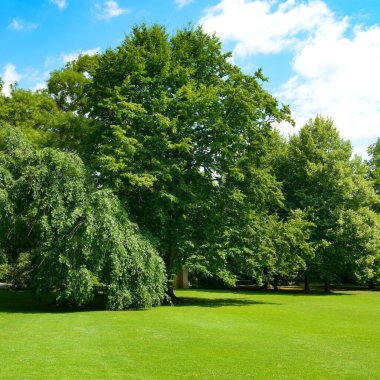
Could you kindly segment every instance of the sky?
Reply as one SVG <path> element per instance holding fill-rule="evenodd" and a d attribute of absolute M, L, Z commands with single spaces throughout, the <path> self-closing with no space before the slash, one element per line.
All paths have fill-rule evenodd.
<path fill-rule="evenodd" d="M 245 73 L 252 74 L 261 67 L 268 80 L 264 87 L 281 102 L 290 106 L 296 127 L 284 124 L 278 126 L 284 134 L 294 133 L 311 118 L 319 114 L 332 118 L 342 137 L 351 140 L 355 152 L 367 159 L 366 148 L 380 137 L 380 0 L 116 0 L 2 0 L 0 4 L 0 74 L 4 83 L 3 92 L 9 96 L 10 84 L 17 82 L 19 87 L 35 90 L 44 88 L 49 73 L 62 67 L 81 53 L 95 54 L 117 46 L 134 25 L 144 22 L 148 24 L 157 23 L 165 25 L 170 33 L 189 24 L 202 26 L 206 32 L 216 34 L 223 41 L 223 50 L 232 52 L 233 60 Z"/>

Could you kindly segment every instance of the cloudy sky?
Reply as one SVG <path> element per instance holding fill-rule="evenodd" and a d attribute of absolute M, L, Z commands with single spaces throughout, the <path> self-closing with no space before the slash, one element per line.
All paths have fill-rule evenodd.
<path fill-rule="evenodd" d="M 117 0 L 0 0 L 0 75 L 5 83 L 3 91 L 8 95 L 10 83 L 17 82 L 20 87 L 32 89 L 43 88 L 49 72 L 62 66 L 81 52 L 92 54 L 118 45 L 134 24 L 142 22 L 164 24 L 170 32 L 189 24 L 201 24 L 208 33 L 216 33 L 221 39 L 225 50 L 232 51 L 234 61 L 247 73 L 253 73 L 260 66 L 269 80 L 265 87 L 283 103 L 290 105 L 298 128 L 311 117 L 321 114 L 331 117 L 340 131 L 342 137 L 351 140 L 357 153 L 365 156 L 366 148 L 380 136 L 380 0 Z M 295 130 L 285 124 L 282 128 L 285 134 Z"/>

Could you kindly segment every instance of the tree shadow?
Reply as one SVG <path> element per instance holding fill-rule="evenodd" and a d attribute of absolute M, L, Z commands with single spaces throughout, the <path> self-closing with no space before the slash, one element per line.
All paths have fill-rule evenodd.
<path fill-rule="evenodd" d="M 55 314 L 83 312 L 98 311 L 102 311 L 106 310 L 104 297 L 97 297 L 91 304 L 81 307 L 66 305 L 57 305 L 53 296 L 38 297 L 29 291 L 23 290 L 19 291 L 7 290 L 0 290 L 0 313 L 11 313 L 34 314 L 40 313 L 49 314 Z M 202 297 L 178 297 L 178 301 L 173 304 L 177 307 L 187 307 L 192 306 L 214 308 L 228 306 L 235 306 L 264 305 L 268 304 L 276 305 L 280 305 L 279 303 L 241 298 L 228 297 L 232 292 L 221 291 L 207 291 L 207 293 L 213 293 L 224 294 L 227 296 L 218 298 Z M 241 292 L 233 292 L 238 295 Z M 198 290 L 199 294 L 204 291 Z"/>
<path fill-rule="evenodd" d="M 271 297 L 264 301 L 252 299 L 252 295 L 268 295 L 303 296 L 324 296 L 329 297 L 355 295 L 346 291 L 343 292 L 339 290 L 328 293 L 322 291 L 316 290 L 309 292 L 297 289 L 263 290 L 249 290 L 245 289 L 223 290 L 197 289 L 196 291 L 201 295 L 200 297 L 180 296 L 175 304 L 176 307 L 183 307 L 192 306 L 213 308 L 229 306 L 233 306 L 237 307 L 255 305 L 281 305 L 281 303 L 271 301 Z M 8 289 L 0 289 L 0 313 L 20 313 L 27 314 L 48 313 L 52 314 L 63 313 L 106 311 L 106 301 L 104 296 L 97 296 L 92 303 L 88 305 L 80 307 L 66 304 L 64 305 L 57 305 L 55 301 L 54 296 L 38 297 L 28 290 L 20 290 L 16 291 Z M 240 296 L 250 296 L 250 299 L 239 297 Z M 211 297 L 214 293 L 216 297 Z"/>
<path fill-rule="evenodd" d="M 260 295 L 279 295 L 302 296 L 342 296 L 355 295 L 354 293 L 350 293 L 346 290 L 354 290 L 352 289 L 335 289 L 327 293 L 320 289 L 314 289 L 310 291 L 306 291 L 302 289 L 289 287 L 289 288 L 284 287 L 277 290 L 271 289 L 260 289 L 256 287 L 250 288 L 245 287 L 243 288 L 234 288 L 229 290 L 207 289 L 197 289 L 196 292 L 201 293 L 229 294 L 240 295 L 249 295 L 251 296 L 255 294 Z"/>
<path fill-rule="evenodd" d="M 313 290 L 306 291 L 302 288 L 289 286 L 290 287 L 282 287 L 276 290 L 274 289 L 260 289 L 256 287 L 248 288 L 250 287 L 240 287 L 233 290 L 236 294 L 254 294 L 283 295 L 306 296 L 343 296 L 354 295 L 354 293 L 349 293 L 349 291 L 357 290 L 355 289 L 335 288 L 326 293 L 322 287 L 311 289 Z M 367 288 L 362 290 L 368 290 Z"/>
<path fill-rule="evenodd" d="M 236 307 L 238 306 L 261 305 L 281 305 L 280 303 L 252 300 L 248 299 L 228 298 L 208 298 L 186 297 L 179 297 L 175 304 L 176 307 L 186 307 L 191 306 L 202 307 L 215 308 L 219 307 L 232 306 Z"/>
<path fill-rule="evenodd" d="M 16 290 L 18 291 L 0 289 L 0 313 L 11 313 L 34 314 L 42 313 L 47 314 L 71 313 L 93 311 L 105 311 L 105 302 L 103 297 L 98 297 L 90 304 L 85 306 L 79 307 L 66 304 L 62 305 L 57 305 L 54 296 L 50 295 L 44 297 L 40 297 L 35 295 L 29 291 L 25 290 Z"/>

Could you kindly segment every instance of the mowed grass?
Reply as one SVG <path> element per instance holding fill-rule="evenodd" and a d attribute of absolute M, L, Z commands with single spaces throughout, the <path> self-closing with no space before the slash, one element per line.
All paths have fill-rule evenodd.
<path fill-rule="evenodd" d="M 15 292 L 0 289 L 0 379 L 250 379 L 380 379 L 380 293 L 363 291 L 336 292 L 332 295 L 292 293 L 249 292 L 184 290 L 175 292 L 182 300 L 179 306 L 165 306 L 149 310 L 117 312 L 105 311 L 61 311 L 55 307 L 33 300 L 28 292 Z"/>

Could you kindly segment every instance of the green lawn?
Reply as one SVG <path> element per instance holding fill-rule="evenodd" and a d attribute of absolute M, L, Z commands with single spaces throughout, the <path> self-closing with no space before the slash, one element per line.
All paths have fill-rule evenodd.
<path fill-rule="evenodd" d="M 275 293 L 216 291 L 177 291 L 177 295 L 182 297 L 182 304 L 174 307 L 166 306 L 144 311 L 111 312 L 107 311 L 59 311 L 55 307 L 39 304 L 32 300 L 29 293 L 0 290 L 0 379 L 247 379 L 380 379 L 380 293 L 361 291 L 337 292 L 333 295 L 290 293 Z"/>

